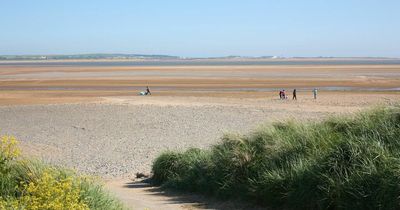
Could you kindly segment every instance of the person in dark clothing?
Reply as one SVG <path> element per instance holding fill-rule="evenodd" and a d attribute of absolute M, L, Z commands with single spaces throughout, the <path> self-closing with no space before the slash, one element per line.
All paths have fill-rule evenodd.
<path fill-rule="evenodd" d="M 293 91 L 293 96 L 292 100 L 297 100 L 297 92 L 295 88 Z"/>
<path fill-rule="evenodd" d="M 151 95 L 151 93 L 149 87 L 147 86 L 145 95 Z"/>

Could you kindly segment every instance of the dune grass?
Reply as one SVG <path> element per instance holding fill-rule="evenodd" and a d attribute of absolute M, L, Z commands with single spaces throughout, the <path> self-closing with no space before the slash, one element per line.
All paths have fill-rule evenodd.
<path fill-rule="evenodd" d="M 190 149 L 184 152 L 173 152 L 169 151 L 162 154 L 153 162 L 153 182 L 177 189 L 199 192 L 223 198 L 243 199 L 272 208 L 301 209 L 400 209 L 400 106 L 377 108 L 348 117 L 334 117 L 318 122 L 298 122 L 290 121 L 283 123 L 276 123 L 245 136 L 237 135 L 227 135 L 222 138 L 222 142 L 208 150 Z"/>
<path fill-rule="evenodd" d="M 106 192 L 101 184 L 96 178 L 79 175 L 72 171 L 67 169 L 46 165 L 38 161 L 24 159 L 19 156 L 19 150 L 15 138 L 8 136 L 3 136 L 0 140 L 0 210 L 5 209 L 77 209 L 93 209 L 106 210 L 110 209 L 115 210 L 125 209 L 121 203 Z"/>

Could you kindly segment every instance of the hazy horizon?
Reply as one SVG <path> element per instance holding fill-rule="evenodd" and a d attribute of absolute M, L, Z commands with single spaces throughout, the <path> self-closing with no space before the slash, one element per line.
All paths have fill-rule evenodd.
<path fill-rule="evenodd" d="M 316 59 L 321 58 L 346 59 L 400 59 L 400 57 L 378 56 L 286 56 L 264 55 L 245 56 L 239 55 L 232 55 L 210 56 L 183 56 L 179 55 L 161 54 L 150 54 L 128 53 L 121 53 L 115 52 L 117 53 L 80 53 L 64 54 L 60 53 L 46 54 L 0 54 L 0 58 L 2 56 L 8 57 L 7 56 L 13 57 L 13 56 L 17 57 L 21 57 L 50 56 L 81 56 L 98 55 L 102 55 L 106 56 L 109 55 L 113 55 L 140 56 L 156 56 L 175 57 L 178 59 L 197 59 L 218 58 L 245 58 L 254 59 L 258 58 L 277 59 L 305 58 L 314 58 Z"/>
<path fill-rule="evenodd" d="M 103 53 L 141 54 L 148 55 L 168 55 L 184 57 L 197 57 L 201 58 L 212 57 L 239 56 L 324 57 L 379 57 L 400 58 L 400 28 L 395 26 L 400 25 L 400 2 L 394 0 L 378 1 L 368 0 L 364 1 L 352 0 L 348 1 L 342 0 L 331 2 L 315 0 L 296 2 L 286 0 L 277 2 L 256 0 L 248 2 L 222 0 L 218 1 L 205 0 L 200 2 L 164 1 L 150 1 L 142 2 L 122 0 L 114 1 L 80 1 L 74 0 L 63 2 L 44 0 L 35 1 L 22 0 L 3 2 L 0 11 L 1 29 L 0 36 L 0 55 L 59 55 Z"/>

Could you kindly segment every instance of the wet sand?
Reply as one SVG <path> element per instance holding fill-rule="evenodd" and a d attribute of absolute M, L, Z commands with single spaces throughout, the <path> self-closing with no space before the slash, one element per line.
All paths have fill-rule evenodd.
<path fill-rule="evenodd" d="M 295 87 L 300 91 L 308 91 L 317 86 L 321 91 L 352 92 L 386 93 L 395 94 L 400 91 L 400 65 L 253 65 L 221 66 L 200 65 L 190 66 L 96 66 L 62 65 L 16 65 L 5 63 L 8 65 L 0 65 L 0 105 L 25 104 L 41 104 L 92 101 L 99 101 L 102 97 L 115 96 L 129 96 L 136 95 L 148 85 L 156 96 L 189 96 L 243 97 L 265 97 L 273 94 L 280 89 L 286 89 L 290 91 Z"/>

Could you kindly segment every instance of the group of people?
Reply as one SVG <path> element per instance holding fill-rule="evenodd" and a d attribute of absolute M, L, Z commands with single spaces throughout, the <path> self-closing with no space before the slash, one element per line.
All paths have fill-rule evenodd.
<path fill-rule="evenodd" d="M 279 95 L 279 96 L 281 100 L 288 99 L 288 97 L 285 90 L 283 89 L 284 90 L 280 90 Z M 293 96 L 292 100 L 297 100 L 297 91 L 295 88 L 293 91 L 292 97 Z"/>
<path fill-rule="evenodd" d="M 286 99 L 288 98 L 286 94 L 285 90 L 280 90 L 279 95 L 279 96 L 281 100 Z"/>
<path fill-rule="evenodd" d="M 279 95 L 279 96 L 281 100 L 288 99 L 288 97 L 285 90 L 283 89 L 284 90 L 280 90 Z M 292 96 L 292 100 L 297 100 L 297 90 L 295 89 L 293 89 Z M 313 92 L 314 99 L 317 99 L 317 89 L 315 88 L 314 87 Z"/>
<path fill-rule="evenodd" d="M 279 91 L 279 96 L 281 100 L 288 99 L 288 97 L 285 90 L 284 89 Z M 149 88 L 147 85 L 145 92 L 140 92 L 140 95 L 151 95 L 151 93 Z M 295 89 L 293 89 L 292 96 L 292 100 L 297 100 L 297 90 Z M 314 87 L 313 92 L 314 99 L 317 99 L 317 89 L 315 88 Z"/>

